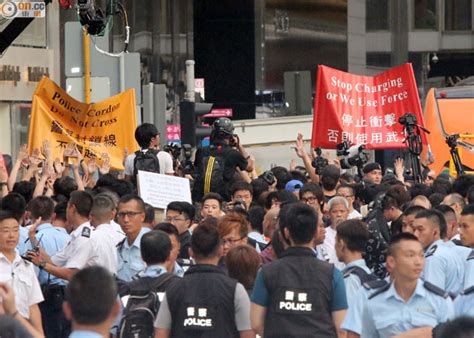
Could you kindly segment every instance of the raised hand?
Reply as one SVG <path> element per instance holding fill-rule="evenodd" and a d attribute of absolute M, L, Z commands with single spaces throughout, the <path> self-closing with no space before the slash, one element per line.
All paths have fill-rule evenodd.
<path fill-rule="evenodd" d="M 99 168 L 99 171 L 101 175 L 105 175 L 109 173 L 110 171 L 110 158 L 108 154 L 107 153 L 103 153 L 102 156 L 102 164 Z"/>
<path fill-rule="evenodd" d="M 304 149 L 303 135 L 300 133 L 298 133 L 296 141 L 293 148 L 294 148 L 296 153 L 299 158 L 303 158 L 306 154 L 305 147 Z"/>
<path fill-rule="evenodd" d="M 41 152 L 46 159 L 51 159 L 52 155 L 51 150 L 51 148 L 50 144 L 48 140 L 44 140 L 42 146 Z"/>
<path fill-rule="evenodd" d="M 56 158 L 53 164 L 54 169 L 58 176 L 62 176 L 62 175 L 66 168 L 64 164 L 61 162 L 59 158 Z"/>
<path fill-rule="evenodd" d="M 87 164 L 87 171 L 89 175 L 90 176 L 94 175 L 97 172 L 98 168 L 97 163 L 95 158 L 93 158 L 89 160 Z"/>

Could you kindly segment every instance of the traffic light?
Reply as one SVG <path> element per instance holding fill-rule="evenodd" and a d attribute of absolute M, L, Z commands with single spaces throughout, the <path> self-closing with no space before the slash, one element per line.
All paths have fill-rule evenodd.
<path fill-rule="evenodd" d="M 198 103 L 186 101 L 180 102 L 180 114 L 181 136 L 181 144 L 188 144 L 193 147 L 197 145 L 198 140 L 205 137 L 210 136 L 212 128 L 208 126 L 202 126 L 200 119 L 203 115 L 210 113 L 213 105 L 212 103 Z"/>

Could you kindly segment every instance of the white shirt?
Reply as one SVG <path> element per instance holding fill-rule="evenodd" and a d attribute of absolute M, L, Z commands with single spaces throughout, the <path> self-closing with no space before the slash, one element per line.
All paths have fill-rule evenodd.
<path fill-rule="evenodd" d="M 110 224 L 114 229 L 117 232 L 122 235 L 122 239 L 126 236 L 121 227 L 118 223 L 113 220 L 112 221 L 111 219 Z"/>
<path fill-rule="evenodd" d="M 362 215 L 356 210 L 355 209 L 351 212 L 350 212 L 347 219 L 349 220 L 350 219 L 362 219 Z"/>
<path fill-rule="evenodd" d="M 173 164 L 173 160 L 171 156 L 168 152 L 163 151 L 159 151 L 157 155 L 159 162 L 160 174 L 174 174 Z M 128 176 L 133 176 L 134 172 L 134 160 L 136 156 L 134 152 L 133 154 L 128 155 L 125 161 L 125 168 L 124 173 Z"/>
<path fill-rule="evenodd" d="M 117 232 L 111 224 L 106 223 L 97 226 L 92 234 L 92 240 L 96 242 L 96 246 L 98 255 L 97 265 L 101 266 L 107 269 L 110 273 L 115 274 L 117 273 L 118 260 L 117 259 L 117 244 L 123 240 L 124 236 Z"/>
<path fill-rule="evenodd" d="M 64 248 L 51 258 L 51 260 L 55 265 L 68 268 L 81 269 L 89 266 L 98 265 L 99 256 L 98 255 L 97 242 L 91 239 L 93 231 L 88 221 L 82 224 L 70 234 L 71 238 L 70 242 Z"/>
<path fill-rule="evenodd" d="M 319 259 L 324 260 L 335 265 L 335 267 L 341 270 L 344 268 L 345 264 L 338 260 L 335 248 L 336 237 L 337 231 L 330 227 L 326 227 L 326 233 L 324 242 L 316 247 L 317 253 Z"/>
<path fill-rule="evenodd" d="M 15 301 L 18 312 L 24 317 L 28 319 L 29 317 L 29 307 L 39 303 L 44 300 L 40 285 L 33 267 L 33 264 L 24 260 L 16 253 L 14 260 L 11 263 L 4 254 L 0 252 L 0 281 L 8 284 L 13 290 L 15 294 Z"/>

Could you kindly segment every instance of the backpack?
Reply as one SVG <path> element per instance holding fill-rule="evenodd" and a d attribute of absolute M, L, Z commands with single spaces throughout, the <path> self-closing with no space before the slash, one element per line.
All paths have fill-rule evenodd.
<path fill-rule="evenodd" d="M 202 162 L 200 168 L 200 172 L 198 173 L 199 183 L 199 189 L 202 193 L 201 197 L 205 195 L 210 192 L 218 193 L 222 196 L 224 196 L 225 190 L 224 172 L 225 164 L 225 160 L 223 156 L 223 153 L 220 148 L 216 148 L 215 146 L 211 146 L 208 150 L 204 151 L 203 152 Z"/>
<path fill-rule="evenodd" d="M 119 338 L 154 338 L 154 322 L 163 298 L 164 292 L 159 292 L 161 287 L 167 282 L 173 278 L 179 278 L 170 273 L 166 273 L 156 278 L 148 277 L 143 277 L 129 283 L 129 295 L 124 310 L 122 319 L 119 326 L 118 335 Z"/>
<path fill-rule="evenodd" d="M 136 183 L 136 178 L 139 170 L 144 171 L 158 173 L 160 172 L 160 168 L 159 161 L 157 156 L 159 151 L 155 149 L 148 149 L 146 152 L 139 150 L 135 152 L 133 176 Z"/>
<path fill-rule="evenodd" d="M 355 274 L 360 280 L 362 285 L 366 283 L 375 281 L 380 279 L 374 274 L 368 273 L 362 268 L 358 266 L 352 266 L 344 271 L 344 278 L 348 277 L 351 274 Z"/>

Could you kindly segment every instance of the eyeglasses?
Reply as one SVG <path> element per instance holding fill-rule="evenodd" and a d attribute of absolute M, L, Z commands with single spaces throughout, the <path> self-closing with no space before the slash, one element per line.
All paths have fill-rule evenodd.
<path fill-rule="evenodd" d="M 124 218 L 126 216 L 129 218 L 135 217 L 135 216 L 144 213 L 142 212 L 138 212 L 129 211 L 125 212 L 118 212 L 117 215 L 119 218 Z"/>
<path fill-rule="evenodd" d="M 238 242 L 242 240 L 242 238 L 238 238 L 240 239 L 223 239 L 222 241 L 223 245 L 227 245 L 231 246 Z"/>
<path fill-rule="evenodd" d="M 312 196 L 311 197 L 303 198 L 301 198 L 301 201 L 305 203 L 314 203 L 317 199 L 316 197 Z"/>
<path fill-rule="evenodd" d="M 164 221 L 171 223 L 176 222 L 189 220 L 185 218 L 173 217 L 168 217 L 164 219 L 166 220 Z"/>

